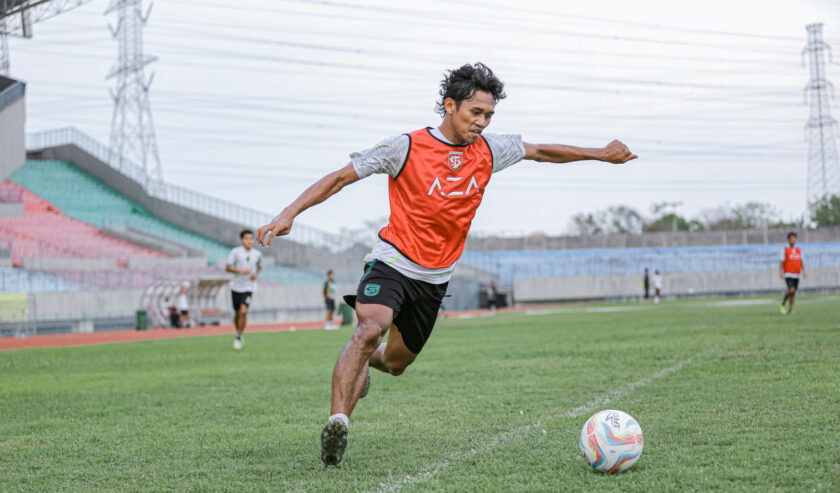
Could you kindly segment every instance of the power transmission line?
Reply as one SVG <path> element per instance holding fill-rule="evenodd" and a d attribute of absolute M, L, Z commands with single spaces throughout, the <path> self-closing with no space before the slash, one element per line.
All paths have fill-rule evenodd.
<path fill-rule="evenodd" d="M 808 32 L 808 42 L 803 52 L 803 58 L 807 55 L 811 77 L 806 89 L 806 99 L 810 101 L 810 116 L 806 124 L 809 140 L 807 194 L 809 204 L 813 206 L 821 199 L 833 195 L 840 195 L 840 164 L 838 160 L 836 143 L 837 121 L 831 117 L 828 89 L 833 89 L 833 84 L 826 79 L 824 67 L 826 53 L 830 58 L 830 46 L 822 40 L 822 23 L 816 23 L 805 26 Z"/>

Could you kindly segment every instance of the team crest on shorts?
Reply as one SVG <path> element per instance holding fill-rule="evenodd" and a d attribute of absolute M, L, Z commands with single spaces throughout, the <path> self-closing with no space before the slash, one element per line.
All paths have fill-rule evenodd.
<path fill-rule="evenodd" d="M 380 291 L 380 285 L 371 283 L 372 284 L 367 284 L 364 289 L 364 295 L 366 296 L 370 296 L 370 297 L 378 295 Z"/>
<path fill-rule="evenodd" d="M 458 170 L 462 166 L 463 162 L 462 160 L 463 156 L 463 152 L 449 151 L 448 166 L 454 171 Z"/>

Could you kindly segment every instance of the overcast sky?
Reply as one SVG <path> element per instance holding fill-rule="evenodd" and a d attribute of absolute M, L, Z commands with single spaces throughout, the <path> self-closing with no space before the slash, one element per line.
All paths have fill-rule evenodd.
<path fill-rule="evenodd" d="M 523 162 L 494 176 L 473 226 L 474 232 L 514 234 L 567 232 L 571 215 L 624 203 L 648 214 L 652 203 L 682 201 L 680 213 L 691 216 L 724 202 L 769 201 L 789 219 L 803 214 L 806 201 L 807 144 L 803 127 L 809 113 L 801 91 L 810 77 L 799 56 L 806 43 L 805 23 L 824 22 L 825 40 L 840 50 L 840 2 L 827 0 L 586 1 L 507 1 L 268 0 L 239 2 L 170 0 L 155 2 L 144 36 L 147 54 L 159 56 L 150 96 L 165 180 L 272 213 L 279 212 L 312 182 L 347 163 L 349 153 L 369 147 L 385 137 L 440 123 L 433 109 L 444 70 L 466 63 L 484 61 L 505 82 L 508 98 L 500 102 L 488 132 L 522 134 L 526 142 L 600 146 L 618 137 L 641 157 L 621 167 L 591 162 L 561 165 Z M 117 45 L 105 26 L 116 17 L 103 15 L 108 0 L 94 0 L 80 8 L 36 25 L 34 40 L 11 39 L 11 76 L 27 81 L 28 132 L 72 125 L 107 144 L 112 108 L 105 76 L 115 61 Z M 352 185 L 331 200 L 300 215 L 299 223 L 331 231 L 388 216 L 386 177 L 374 176 Z M 840 85 L 840 66 L 827 69 L 829 79 Z"/>

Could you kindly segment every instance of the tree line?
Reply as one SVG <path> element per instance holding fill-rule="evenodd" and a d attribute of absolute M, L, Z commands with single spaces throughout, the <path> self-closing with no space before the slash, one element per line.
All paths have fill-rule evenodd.
<path fill-rule="evenodd" d="M 749 229 L 820 227 L 829 226 L 840 226 L 840 196 L 832 195 L 812 204 L 807 218 L 803 215 L 800 219 L 784 220 L 777 209 L 768 203 L 754 201 L 733 205 L 726 204 L 704 210 L 697 216 L 689 218 L 677 213 L 676 208 L 682 203 L 672 202 L 663 202 L 651 206 L 651 215 L 645 215 L 634 209 L 625 205 L 614 205 L 601 210 L 578 213 L 571 219 L 569 229 L 572 234 L 584 236 L 615 233 L 638 234 L 651 232 L 686 231 L 715 231 Z"/>

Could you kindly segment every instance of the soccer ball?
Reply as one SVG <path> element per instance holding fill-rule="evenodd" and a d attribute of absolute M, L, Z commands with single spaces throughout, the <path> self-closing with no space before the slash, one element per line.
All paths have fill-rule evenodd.
<path fill-rule="evenodd" d="M 583 457 L 594 469 L 602 472 L 615 473 L 627 470 L 638 460 L 642 452 L 644 442 L 642 429 L 635 419 L 622 411 L 612 410 L 605 410 L 595 414 L 586 421 L 580 433 L 580 446 Z"/>

